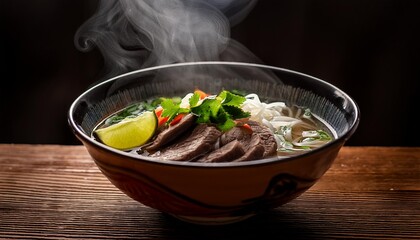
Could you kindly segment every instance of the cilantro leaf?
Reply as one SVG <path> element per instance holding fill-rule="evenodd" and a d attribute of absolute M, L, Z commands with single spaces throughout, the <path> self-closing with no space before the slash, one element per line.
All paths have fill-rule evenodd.
<path fill-rule="evenodd" d="M 231 119 L 227 119 L 227 120 L 221 123 L 219 123 L 217 124 L 217 128 L 222 131 L 225 132 L 236 126 L 236 123 Z"/>
<path fill-rule="evenodd" d="M 199 94 L 195 92 L 191 98 L 189 100 L 190 107 L 194 107 L 197 106 L 198 103 L 200 99 L 200 95 Z"/>
<path fill-rule="evenodd" d="M 239 107 L 228 105 L 223 105 L 223 109 L 229 114 L 232 119 L 237 119 L 246 118 L 250 117 L 250 112 L 246 112 L 244 111 Z"/>
<path fill-rule="evenodd" d="M 216 124 L 219 130 L 223 131 L 227 131 L 234 127 L 236 124 L 232 118 L 230 116 L 224 109 L 225 108 L 220 108 L 218 114 L 213 119 L 212 117 L 212 122 Z"/>
<path fill-rule="evenodd" d="M 240 107 L 241 105 L 246 99 L 245 97 L 237 95 L 225 90 L 226 91 L 223 91 L 217 96 L 220 97 L 223 99 L 223 105 L 226 105 Z"/>
<path fill-rule="evenodd" d="M 205 99 L 201 104 L 195 107 L 191 108 L 191 112 L 197 115 L 198 117 L 197 122 L 202 123 L 209 123 L 212 121 L 209 119 L 216 117 L 221 106 L 221 101 L 218 99 Z"/>
<path fill-rule="evenodd" d="M 178 114 L 183 113 L 188 113 L 189 111 L 189 109 L 181 108 L 180 106 L 180 102 L 176 102 L 172 99 L 163 99 L 161 103 L 162 109 L 163 107 L 162 117 L 168 117 L 167 123 L 170 123 Z"/>

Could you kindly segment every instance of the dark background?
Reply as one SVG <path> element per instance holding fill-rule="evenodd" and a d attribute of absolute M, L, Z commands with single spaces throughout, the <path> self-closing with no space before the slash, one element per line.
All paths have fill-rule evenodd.
<path fill-rule="evenodd" d="M 266 64 L 296 70 L 320 78 L 337 86 L 354 98 L 361 110 L 361 120 L 359 128 L 346 145 L 405 146 L 420 146 L 420 134 L 418 120 L 419 102 L 418 98 L 420 71 L 420 20 L 418 16 L 420 9 L 420 1 L 377 0 L 339 1 L 332 0 L 316 1 L 276 0 L 260 0 L 248 17 L 242 22 L 232 28 L 231 37 L 243 44 Z M 73 40 L 76 29 L 95 12 L 97 0 L 33 0 L 26 1 L 0 0 L 1 94 L 0 143 L 67 144 L 81 144 L 73 135 L 67 123 L 67 111 L 72 101 L 90 85 L 99 80 L 103 74 L 101 54 L 97 51 L 82 53 L 75 48 Z"/>

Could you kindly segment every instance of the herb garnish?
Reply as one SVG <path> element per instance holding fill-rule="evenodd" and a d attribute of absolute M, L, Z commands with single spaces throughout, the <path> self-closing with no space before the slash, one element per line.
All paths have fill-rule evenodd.
<path fill-rule="evenodd" d="M 168 123 L 179 114 L 192 113 L 198 116 L 197 123 L 211 123 L 216 125 L 219 130 L 223 131 L 227 131 L 237 125 L 234 120 L 250 117 L 250 113 L 242 110 L 241 105 L 246 99 L 245 97 L 238 95 L 226 90 L 222 90 L 217 96 L 210 96 L 200 101 L 200 96 L 198 93 L 194 93 L 189 100 L 190 108 L 184 108 L 180 107 L 180 103 L 175 103 L 169 99 L 162 101 L 161 105 L 163 109 L 162 116 L 165 117 L 169 117 Z"/>

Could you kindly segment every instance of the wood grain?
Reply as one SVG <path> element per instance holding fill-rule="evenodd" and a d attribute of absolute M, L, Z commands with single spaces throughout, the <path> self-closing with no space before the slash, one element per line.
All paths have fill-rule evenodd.
<path fill-rule="evenodd" d="M 7 239 L 182 239 L 302 239 L 420 239 L 420 147 L 344 147 L 331 168 L 317 184 L 297 199 L 272 211 L 264 213 L 240 223 L 224 226 L 200 226 L 184 223 L 134 201 L 123 194 L 108 181 L 97 168 L 83 146 L 36 145 L 0 144 L 0 239 Z"/>

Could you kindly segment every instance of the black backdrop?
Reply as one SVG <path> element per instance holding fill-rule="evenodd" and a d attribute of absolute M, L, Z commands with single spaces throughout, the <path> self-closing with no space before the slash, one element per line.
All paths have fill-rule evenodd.
<path fill-rule="evenodd" d="M 231 29 L 231 37 L 243 44 L 266 64 L 300 71 L 332 83 L 352 96 L 359 105 L 362 113 L 359 128 L 346 145 L 407 146 L 420 146 L 420 133 L 418 123 L 418 98 L 420 70 L 420 49 L 419 45 L 420 19 L 418 15 L 420 8 L 420 0 L 379 0 L 333 1 L 260 0 L 247 18 Z M 102 59 L 98 50 L 83 54 L 74 47 L 73 38 L 77 29 L 95 11 L 97 0 L 46 0 L 26 1 L 0 0 L 1 94 L 0 143 L 70 144 L 80 144 L 67 125 L 67 111 L 72 101 L 89 86 L 102 77 Z"/>

